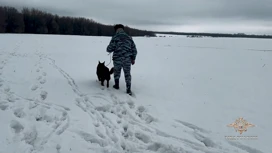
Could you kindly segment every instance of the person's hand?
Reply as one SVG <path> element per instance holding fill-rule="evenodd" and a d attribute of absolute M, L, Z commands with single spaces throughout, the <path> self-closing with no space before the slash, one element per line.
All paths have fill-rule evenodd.
<path fill-rule="evenodd" d="M 132 65 L 134 65 L 135 64 L 135 60 L 131 60 Z"/>

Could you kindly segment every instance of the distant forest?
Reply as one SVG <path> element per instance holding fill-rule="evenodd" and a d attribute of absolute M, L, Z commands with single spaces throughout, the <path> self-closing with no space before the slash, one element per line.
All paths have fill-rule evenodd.
<path fill-rule="evenodd" d="M 19 11 L 15 8 L 6 6 L 2 8 L 0 5 L 0 33 L 17 33 L 40 34 L 47 34 L 70 35 L 75 35 L 98 36 L 110 36 L 114 35 L 113 25 L 107 25 L 99 23 L 91 19 L 84 18 L 80 17 L 75 17 L 61 16 L 55 15 L 42 11 L 32 8 L 33 9 L 25 8 Z M 272 37 L 271 35 L 249 35 L 241 33 L 235 34 L 209 33 L 196 33 L 174 32 L 165 32 L 141 30 L 133 28 L 126 26 L 125 30 L 129 35 L 134 36 L 146 36 L 153 37 L 157 34 L 187 35 L 187 37 L 222 37 L 257 38 L 266 38 L 271 39 Z"/>
<path fill-rule="evenodd" d="M 78 18 L 74 17 L 62 17 L 48 13 L 35 9 L 31 9 L 25 8 L 21 11 L 19 11 L 15 8 L 11 7 L 0 7 L 0 33 L 17 33 L 40 34 L 48 34 L 71 35 L 76 35 L 99 36 L 111 36 L 114 34 L 113 25 L 106 25 L 98 23 L 93 20 L 79 17 Z M 143 36 L 147 35 L 152 36 L 156 36 L 153 32 L 131 28 L 126 25 L 125 30 L 129 35 L 134 36 Z"/>
<path fill-rule="evenodd" d="M 216 33 L 197 33 L 175 32 L 154 32 L 158 34 L 162 34 L 179 35 L 185 35 L 192 38 L 197 37 L 217 37 L 234 38 L 259 38 L 268 39 L 272 39 L 272 35 L 250 35 L 242 33 L 232 34 Z"/>

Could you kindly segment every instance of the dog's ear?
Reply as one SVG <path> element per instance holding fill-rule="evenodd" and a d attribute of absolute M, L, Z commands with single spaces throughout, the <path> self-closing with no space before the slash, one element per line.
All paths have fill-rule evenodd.
<path fill-rule="evenodd" d="M 105 61 L 103 63 L 105 66 Z"/>
<path fill-rule="evenodd" d="M 100 65 L 100 60 L 98 61 L 99 63 Z"/>

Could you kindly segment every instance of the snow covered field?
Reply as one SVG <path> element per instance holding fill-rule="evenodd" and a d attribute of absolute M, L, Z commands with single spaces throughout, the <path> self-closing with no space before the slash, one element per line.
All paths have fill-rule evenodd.
<path fill-rule="evenodd" d="M 144 38 L 138 37 L 134 38 L 138 51 L 136 62 L 132 67 L 132 89 L 136 96 L 132 97 L 125 94 L 125 85 L 123 71 L 121 79 L 121 90 L 117 91 L 112 88 L 113 78 L 110 82 L 110 88 L 102 88 L 97 80 L 96 69 L 99 60 L 109 64 L 110 58 L 105 51 L 110 39 L 110 37 L 57 36 L 0 34 L 0 153 L 118 153 L 127 152 L 150 153 L 272 153 L 271 141 L 272 111 L 272 41 L 261 39 L 201 38 L 171 37 Z M 241 135 L 233 128 L 226 126 L 240 117 L 255 125 Z M 226 136 L 258 136 L 254 139 L 230 140 Z M 113 67 L 111 61 L 109 68 Z"/>

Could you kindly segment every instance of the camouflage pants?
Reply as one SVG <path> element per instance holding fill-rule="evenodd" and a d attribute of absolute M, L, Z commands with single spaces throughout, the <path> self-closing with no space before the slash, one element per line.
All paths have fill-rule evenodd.
<path fill-rule="evenodd" d="M 121 69 L 123 68 L 126 84 L 127 89 L 130 89 L 131 87 L 131 72 L 130 74 L 131 66 L 131 59 L 129 58 L 119 58 L 121 59 L 117 59 L 113 60 L 114 70 L 114 78 L 115 80 L 119 80 L 121 75 Z"/>

